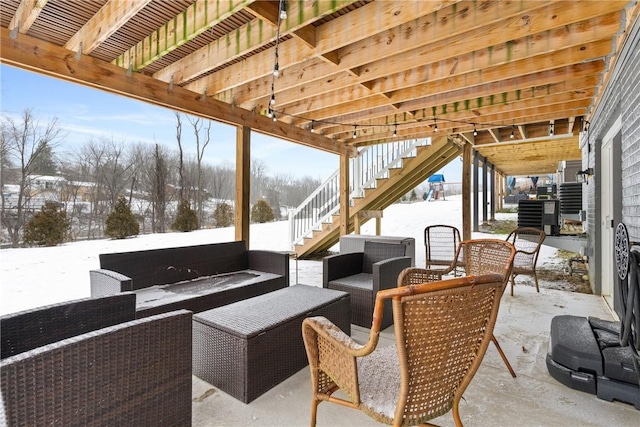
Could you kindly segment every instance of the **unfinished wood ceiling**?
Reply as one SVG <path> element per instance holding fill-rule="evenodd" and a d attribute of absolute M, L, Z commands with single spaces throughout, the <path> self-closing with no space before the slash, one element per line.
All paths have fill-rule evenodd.
<path fill-rule="evenodd" d="M 627 29 L 638 16 L 638 1 L 439 1 L 335 0 L 329 1 L 165 0 L 0 0 L 2 62 L 239 126 L 331 152 L 354 156 L 357 147 L 395 140 L 447 134 L 454 143 L 472 143 L 481 155 L 510 176 L 554 172 L 559 160 L 581 159 L 577 139 L 598 100 Z M 268 117 L 272 97 L 276 121 Z M 279 18 L 284 3 L 286 18 Z M 279 77 L 273 77 L 277 62 Z"/>

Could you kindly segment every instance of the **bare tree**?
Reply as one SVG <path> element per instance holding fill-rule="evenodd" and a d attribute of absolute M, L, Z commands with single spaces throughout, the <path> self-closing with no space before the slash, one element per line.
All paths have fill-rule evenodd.
<path fill-rule="evenodd" d="M 180 199 L 183 200 L 185 199 L 185 192 L 184 194 L 185 184 L 183 168 L 184 164 L 183 148 L 181 139 L 182 135 L 182 121 L 180 112 L 175 112 L 176 120 L 176 139 L 178 144 L 179 154 L 179 166 L 178 164 L 179 179 Z"/>
<path fill-rule="evenodd" d="M 19 246 L 22 229 L 26 221 L 26 212 L 31 208 L 29 204 L 33 189 L 32 184 L 34 169 L 45 152 L 49 152 L 54 146 L 58 144 L 61 137 L 60 130 L 57 119 L 54 118 L 43 127 L 30 109 L 25 109 L 18 121 L 3 114 L 0 133 L 2 140 L 3 164 L 11 162 L 17 169 L 17 192 L 14 206 L 6 206 L 3 199 L 2 214 L 2 224 L 6 229 L 13 247 Z M 3 180 L 3 185 L 7 184 Z"/>
<path fill-rule="evenodd" d="M 197 172 L 196 199 L 197 213 L 200 224 L 202 224 L 204 219 L 203 210 L 203 200 L 205 196 L 205 192 L 203 186 L 203 175 L 202 162 L 205 150 L 210 142 L 210 137 L 211 121 L 207 121 L 207 126 L 203 129 L 204 120 L 198 117 L 195 118 L 187 117 L 193 128 L 196 145 Z"/>

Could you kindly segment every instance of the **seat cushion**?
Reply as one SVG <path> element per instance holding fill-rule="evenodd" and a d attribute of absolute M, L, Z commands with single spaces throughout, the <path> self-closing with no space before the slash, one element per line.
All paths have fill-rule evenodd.
<path fill-rule="evenodd" d="M 334 283 L 335 284 L 346 287 L 358 288 L 360 289 L 373 291 L 373 275 L 366 273 L 359 273 L 359 274 L 348 276 L 331 281 L 328 284 L 330 289 Z"/>
<path fill-rule="evenodd" d="M 393 420 L 400 387 L 400 369 L 398 360 L 396 346 L 378 347 L 373 353 L 368 356 L 358 359 L 358 377 L 361 401 L 364 407 L 363 411 L 375 416 L 386 418 L 389 423 Z"/>

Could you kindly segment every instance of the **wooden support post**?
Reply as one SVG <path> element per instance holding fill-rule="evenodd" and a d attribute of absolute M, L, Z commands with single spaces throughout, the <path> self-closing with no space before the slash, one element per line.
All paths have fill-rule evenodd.
<path fill-rule="evenodd" d="M 471 194 L 471 168 L 472 148 L 471 144 L 466 143 L 463 148 L 462 186 L 462 236 L 463 240 L 467 240 L 471 239 L 471 202 L 470 198 Z"/>
<path fill-rule="evenodd" d="M 362 220 L 374 219 L 376 220 L 375 235 L 377 236 L 381 235 L 381 219 L 383 216 L 383 210 L 364 210 L 358 212 L 354 219 L 354 234 L 360 234 L 360 227 L 362 223 L 367 222 Z"/>
<path fill-rule="evenodd" d="M 343 153 L 340 157 L 340 230 L 340 234 L 341 236 L 349 234 L 350 204 L 349 199 L 349 162 L 350 158 Z"/>
<path fill-rule="evenodd" d="M 235 220 L 235 239 L 244 241 L 247 248 L 249 250 L 250 210 L 250 142 L 251 128 L 244 126 L 237 127 L 236 138 L 236 190 L 235 205 L 236 209 Z"/>
<path fill-rule="evenodd" d="M 473 231 L 478 233 L 479 229 L 479 217 L 480 215 L 478 203 L 479 205 L 479 155 L 474 149 L 473 156 Z"/>
<path fill-rule="evenodd" d="M 482 198 L 483 202 L 482 211 L 482 223 L 484 226 L 488 225 L 488 195 L 489 191 L 488 174 L 488 165 L 487 160 L 483 157 L 483 164 L 482 171 L 483 175 L 482 182 L 483 194 Z"/>
<path fill-rule="evenodd" d="M 490 178 L 491 188 L 490 211 L 490 215 L 489 222 L 495 222 L 496 204 L 496 187 L 497 189 L 496 183 L 496 179 L 495 166 L 491 164 L 490 172 L 491 180 Z"/>

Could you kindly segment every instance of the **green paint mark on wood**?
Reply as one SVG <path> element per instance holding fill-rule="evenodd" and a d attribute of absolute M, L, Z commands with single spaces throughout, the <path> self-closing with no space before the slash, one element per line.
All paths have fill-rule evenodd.
<path fill-rule="evenodd" d="M 506 61 L 508 62 L 512 61 L 513 56 L 513 52 L 514 44 L 512 41 L 508 41 L 506 44 Z"/>
<path fill-rule="evenodd" d="M 453 105 L 454 109 L 454 112 L 458 112 L 459 110 L 459 101 L 455 101 Z"/>
<path fill-rule="evenodd" d="M 521 99 L 521 90 L 519 89 L 517 89 L 515 93 L 516 93 L 516 99 L 519 100 Z"/>
<path fill-rule="evenodd" d="M 484 99 L 482 97 L 478 97 L 480 98 L 477 98 L 477 108 L 481 108 L 483 105 Z"/>
<path fill-rule="evenodd" d="M 465 105 L 465 110 L 469 110 L 470 108 L 470 100 L 466 100 L 464 101 Z"/>
<path fill-rule="evenodd" d="M 504 92 L 502 94 L 502 103 L 507 104 L 508 102 L 508 93 Z"/>

